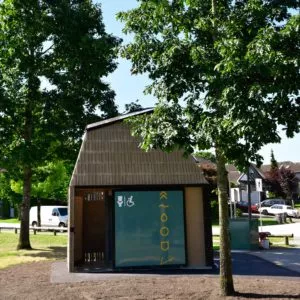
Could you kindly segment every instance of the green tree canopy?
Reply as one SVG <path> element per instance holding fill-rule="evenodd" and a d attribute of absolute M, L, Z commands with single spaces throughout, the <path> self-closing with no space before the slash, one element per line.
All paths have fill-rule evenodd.
<path fill-rule="evenodd" d="M 51 199 L 63 201 L 67 202 L 67 195 L 71 172 L 70 173 L 71 168 L 68 168 L 68 164 L 62 161 L 58 161 L 45 164 L 47 165 L 37 167 L 32 178 L 32 186 L 31 195 L 36 198 L 43 199 Z M 11 179 L 10 182 L 10 186 L 13 192 L 20 194 L 23 194 L 23 180 L 16 180 Z"/>
<path fill-rule="evenodd" d="M 203 159 L 211 161 L 213 163 L 217 162 L 216 161 L 216 158 L 214 154 L 212 152 L 206 151 L 197 151 L 196 153 L 195 151 L 193 155 L 198 159 L 199 157 L 199 159 Z"/>
<path fill-rule="evenodd" d="M 160 148 L 168 152 L 179 147 L 192 154 L 194 148 L 205 150 L 215 146 L 216 152 L 221 233 L 220 238 L 220 262 L 221 290 L 224 295 L 231 295 L 234 291 L 231 270 L 228 232 L 226 175 L 225 162 L 232 162 L 241 169 L 247 169 L 250 160 L 261 160 L 257 152 L 263 145 L 272 142 L 279 142 L 280 138 L 277 131 L 278 125 L 283 125 L 289 138 L 299 131 L 300 110 L 299 89 L 300 76 L 299 71 L 299 15 L 291 15 L 291 9 L 297 9 L 299 4 L 298 0 L 280 1 L 244 0 L 231 1 L 217 0 L 140 0 L 137 8 L 117 15 L 125 22 L 124 33 L 134 33 L 134 40 L 123 48 L 121 54 L 132 61 L 132 73 L 148 73 L 153 83 L 145 90 L 153 94 L 160 100 L 153 114 L 137 119 L 134 131 L 143 138 L 142 148 Z"/>
<path fill-rule="evenodd" d="M 116 68 L 115 58 L 116 54 L 115 48 L 119 45 L 119 39 L 106 33 L 100 7 L 87 0 L 63 0 L 59 1 L 39 0 L 5 0 L 0 3 L 0 64 L 1 84 L 4 98 L 0 103 L 0 166 L 6 168 L 10 174 L 17 180 L 22 180 L 24 184 L 23 189 L 21 232 L 18 248 L 30 248 L 28 223 L 31 189 L 31 184 L 33 173 L 37 166 L 44 165 L 46 161 L 51 161 L 55 159 L 74 159 L 86 124 L 99 119 L 96 113 L 100 111 L 104 117 L 117 115 L 117 111 L 114 102 L 114 93 L 102 78 L 106 76 Z"/>
<path fill-rule="evenodd" d="M 298 126 L 299 112 L 299 15 L 292 16 L 289 12 L 289 8 L 297 8 L 299 1 L 274 1 L 266 2 L 254 0 L 246 1 L 198 1 L 168 0 L 157 1 L 140 1 L 140 6 L 136 9 L 119 14 L 119 18 L 125 22 L 125 33 L 134 33 L 134 41 L 123 48 L 122 54 L 131 60 L 133 73 L 148 72 L 153 82 L 146 91 L 154 93 L 160 100 L 151 123 L 145 125 L 159 129 L 150 132 L 157 134 L 157 140 L 153 133 L 151 140 L 152 145 L 158 144 L 168 150 L 179 144 L 189 153 L 196 146 L 200 149 L 208 149 L 217 143 L 228 160 L 234 161 L 236 165 L 245 168 L 245 164 L 250 160 L 261 160 L 257 153 L 263 144 L 280 141 L 277 125 L 283 125 L 289 137 L 299 130 Z M 167 130 L 164 143 L 159 143 L 159 135 Z M 175 124 L 174 119 L 179 119 Z"/>
<path fill-rule="evenodd" d="M 270 171 L 273 172 L 275 172 L 278 168 L 278 164 L 276 159 L 275 158 L 273 150 L 271 150 L 271 159 L 270 163 L 271 163 L 270 167 Z"/>
<path fill-rule="evenodd" d="M 132 102 L 128 103 L 130 104 L 125 104 L 125 113 L 129 113 L 141 110 L 143 109 L 142 105 L 140 104 L 138 98 L 136 101 Z"/>
<path fill-rule="evenodd" d="M 5 201 L 12 207 L 18 207 L 22 200 L 22 198 L 20 194 L 14 192 L 11 188 L 10 180 L 9 175 L 7 172 L 0 172 L 0 200 Z"/>

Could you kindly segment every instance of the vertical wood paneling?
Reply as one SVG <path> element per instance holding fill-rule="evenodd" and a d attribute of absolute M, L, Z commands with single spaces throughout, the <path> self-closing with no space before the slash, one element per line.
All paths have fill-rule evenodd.
<path fill-rule="evenodd" d="M 79 196 L 75 196 L 74 201 L 74 209 L 75 207 L 74 214 L 74 227 L 75 231 L 74 234 L 74 260 L 75 262 L 82 261 L 83 259 L 82 243 L 83 229 L 83 198 Z"/>
<path fill-rule="evenodd" d="M 189 187 L 185 189 L 185 197 L 186 219 L 186 232 L 187 248 L 188 262 L 188 266 L 193 267 L 202 267 L 206 266 L 205 243 L 204 225 L 203 206 L 203 192 L 202 188 L 198 187 Z"/>

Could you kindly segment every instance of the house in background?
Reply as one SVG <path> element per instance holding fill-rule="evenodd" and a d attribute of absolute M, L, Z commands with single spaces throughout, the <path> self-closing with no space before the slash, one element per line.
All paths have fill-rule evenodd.
<path fill-rule="evenodd" d="M 267 174 L 270 170 L 270 165 L 264 165 L 259 168 L 257 168 L 254 164 L 250 164 L 250 174 L 249 179 L 251 194 L 251 199 L 254 204 L 261 200 L 268 198 L 268 193 L 271 189 L 270 185 L 267 179 Z M 242 173 L 233 165 L 230 164 L 225 167 L 228 173 L 228 187 L 231 189 L 229 193 L 231 200 L 235 202 L 244 201 L 248 201 L 248 187 L 247 172 Z M 293 184 L 292 197 L 293 200 L 299 200 L 300 190 L 300 163 L 295 163 L 288 161 L 278 163 L 279 170 L 283 168 L 287 170 L 291 170 L 295 175 L 295 180 L 296 184 Z M 196 157 L 197 164 L 202 170 L 208 179 L 209 182 L 212 183 L 213 188 L 216 188 L 216 164 L 209 160 L 200 157 Z M 256 180 L 260 180 L 262 187 L 262 191 L 260 192 L 257 191 Z"/>
<path fill-rule="evenodd" d="M 228 173 L 228 187 L 229 197 L 232 202 L 248 201 L 248 173 L 242 173 L 233 165 L 230 164 L 225 166 Z M 263 173 L 254 165 L 254 164 L 250 164 L 249 171 L 249 182 L 252 202 L 256 203 L 265 198 L 265 192 L 267 187 L 265 177 Z M 197 164 L 202 170 L 210 183 L 214 182 L 212 185 L 216 187 L 216 164 L 206 159 L 202 159 L 201 157 L 196 157 Z M 256 186 L 257 179 L 261 180 L 263 192 L 258 192 Z"/>
<path fill-rule="evenodd" d="M 129 125 L 123 120 L 137 115 L 151 113 L 153 109 L 147 109 L 142 111 L 136 112 L 88 125 L 84 137 L 69 187 L 69 229 L 68 252 L 68 267 L 70 272 L 79 271 L 83 269 L 95 271 L 120 270 L 127 268 L 172 268 L 176 267 L 205 268 L 213 266 L 212 239 L 212 234 L 209 203 L 205 190 L 207 183 L 192 157 L 184 158 L 181 151 L 167 153 L 157 150 L 145 152 L 139 148 L 139 139 L 131 135 Z"/>
<path fill-rule="evenodd" d="M 250 164 L 249 169 L 249 171 L 241 174 L 237 181 L 240 193 L 240 199 L 237 201 L 248 201 L 248 185 L 250 188 L 250 194 L 251 202 L 254 204 L 259 202 L 260 201 L 265 199 L 265 193 L 267 188 L 264 174 L 253 164 Z M 262 191 L 258 191 L 257 188 L 257 180 L 261 180 L 260 181 L 262 185 Z M 249 175 L 249 180 L 248 177 L 248 173 Z"/>
<path fill-rule="evenodd" d="M 266 173 L 270 171 L 271 165 L 262 165 L 259 169 L 253 164 L 251 164 L 250 169 L 250 176 L 249 176 L 251 187 L 251 198 L 254 203 L 258 201 L 259 196 L 261 201 L 268 197 L 268 191 L 271 189 L 267 182 Z M 232 185 L 236 186 L 236 190 L 238 190 L 238 194 L 235 190 L 235 195 L 239 194 L 239 196 L 231 197 L 231 199 L 236 199 L 236 201 L 247 201 L 247 173 L 241 173 L 232 165 L 227 166 L 228 176 L 229 181 Z M 292 199 L 297 200 L 300 193 L 300 163 L 294 163 L 289 161 L 287 162 L 282 162 L 278 163 L 278 169 L 284 168 L 293 171 L 295 174 L 295 179 L 298 183 L 296 184 L 292 193 Z M 256 192 L 255 179 L 261 179 L 263 189 L 263 193 Z"/>

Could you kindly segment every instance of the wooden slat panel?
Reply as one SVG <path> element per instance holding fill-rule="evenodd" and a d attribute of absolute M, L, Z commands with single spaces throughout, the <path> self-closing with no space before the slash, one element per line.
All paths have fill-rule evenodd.
<path fill-rule="evenodd" d="M 84 200 L 84 212 L 83 225 L 84 229 L 83 238 L 83 250 L 85 254 L 85 262 L 98 262 L 104 260 L 105 244 L 105 205 L 104 198 L 100 200 Z"/>
<path fill-rule="evenodd" d="M 82 241 L 82 237 L 83 231 L 82 233 L 82 228 L 83 214 L 82 216 L 83 208 L 83 198 L 79 196 L 78 196 L 74 198 L 74 222 L 75 226 L 74 241 L 74 261 L 76 262 L 81 261 L 83 260 Z"/>

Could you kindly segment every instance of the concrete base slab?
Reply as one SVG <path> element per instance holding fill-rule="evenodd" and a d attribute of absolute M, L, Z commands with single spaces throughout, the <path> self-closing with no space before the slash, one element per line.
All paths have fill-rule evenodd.
<path fill-rule="evenodd" d="M 116 272 L 111 269 L 94 270 L 81 268 L 78 272 L 69 273 L 67 267 L 67 261 L 60 261 L 58 262 L 54 262 L 51 267 L 51 272 L 50 279 L 51 283 L 68 283 L 75 282 L 94 281 L 107 280 L 117 278 L 125 278 L 137 276 L 162 276 L 169 275 L 167 276 L 190 275 L 202 275 L 200 274 L 213 275 L 217 273 L 216 268 L 210 267 L 189 268 L 191 267 L 177 269 L 153 270 L 140 270 L 140 269 L 121 272 Z"/>

